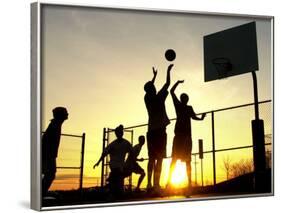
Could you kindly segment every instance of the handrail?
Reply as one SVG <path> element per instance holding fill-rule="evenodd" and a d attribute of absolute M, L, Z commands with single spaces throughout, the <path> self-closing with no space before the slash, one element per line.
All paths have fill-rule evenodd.
<path fill-rule="evenodd" d="M 228 151 L 242 149 L 252 148 L 254 146 L 252 145 L 247 145 L 249 146 L 232 147 L 231 148 L 219 149 L 215 150 L 214 152 L 219 152 Z M 214 151 L 211 150 L 202 152 L 204 154 L 208 154 L 213 152 Z M 198 155 L 199 155 L 199 152 L 195 153 L 192 153 L 193 156 Z M 265 143 L 266 146 L 271 145 L 273 144 L 271 143 Z M 167 156 L 169 157 L 165 157 L 164 159 L 168 159 L 173 157 L 171 156 Z M 149 160 L 148 158 L 144 158 L 144 161 Z"/>
<path fill-rule="evenodd" d="M 79 135 L 67 134 L 62 133 L 59 135 L 64 136 L 75 137 L 79 138 L 83 138 L 83 135 Z M 42 131 L 42 134 L 46 133 L 44 132 L 46 131 Z"/>
<path fill-rule="evenodd" d="M 254 105 L 254 103 L 250 103 L 246 104 L 238 105 L 235 106 L 224 108 L 214 110 L 198 113 L 195 115 L 199 115 L 204 113 L 208 114 L 206 113 L 218 112 L 228 110 L 240 108 Z M 124 130 L 129 129 L 143 127 L 149 125 L 147 124 L 140 124 L 138 125 L 126 127 L 125 126 Z M 272 102 L 272 100 L 263 100 L 265 101 L 261 101 L 257 104 L 269 103 L 267 102 Z M 169 120 L 172 121 L 176 120 L 176 118 L 172 118 L 172 119 Z"/>

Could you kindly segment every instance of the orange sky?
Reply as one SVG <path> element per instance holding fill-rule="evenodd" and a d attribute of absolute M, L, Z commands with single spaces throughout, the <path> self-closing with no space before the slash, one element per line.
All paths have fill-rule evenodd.
<path fill-rule="evenodd" d="M 171 84 L 180 79 L 184 79 L 185 83 L 179 86 L 176 93 L 187 92 L 190 97 L 190 103 L 196 112 L 203 112 L 225 107 L 253 102 L 252 80 L 250 73 L 229 78 L 222 80 L 205 83 L 203 79 L 203 36 L 215 32 L 252 21 L 256 21 L 257 27 L 259 62 L 260 69 L 257 73 L 260 100 L 272 99 L 271 88 L 271 27 L 270 20 L 235 17 L 224 17 L 205 15 L 175 14 L 97 9 L 73 7 L 60 7 L 46 6 L 43 10 L 43 41 L 42 45 L 43 85 L 43 131 L 52 117 L 51 110 L 57 106 L 65 106 L 69 112 L 69 118 L 63 125 L 63 133 L 78 134 L 86 133 L 85 162 L 85 177 L 91 178 L 100 176 L 100 167 L 93 171 L 92 166 L 98 159 L 101 153 L 102 135 L 104 127 L 114 128 L 121 123 L 125 126 L 130 126 L 147 123 L 147 114 L 143 99 L 144 95 L 143 84 L 152 78 L 152 65 L 158 69 L 158 75 L 155 83 L 158 90 L 162 86 L 165 80 L 168 63 L 164 58 L 165 50 L 171 48 L 176 50 L 177 56 L 171 76 Z M 253 117 L 253 109 L 249 107 L 239 110 L 235 110 L 216 114 L 216 148 L 251 145 L 251 131 L 250 122 Z M 58 161 L 61 166 L 79 164 L 79 143 L 70 139 L 62 139 Z M 203 138 L 205 150 L 211 150 L 210 121 L 208 114 L 204 122 L 193 121 L 193 152 L 197 152 L 197 140 Z M 271 106 L 267 104 L 261 110 L 261 116 L 266 122 L 266 133 L 271 134 Z M 212 181 L 212 174 L 211 157 L 206 156 L 204 163 L 205 180 Z M 167 152 L 169 156 L 171 151 L 174 123 L 167 127 L 168 140 Z M 166 107 L 169 118 L 175 118 L 175 112 L 170 95 L 166 102 Z M 251 157 L 250 150 L 232 154 L 233 162 L 245 157 Z M 140 134 L 146 134 L 146 127 L 134 130 L 134 145 Z M 164 163 L 162 184 L 165 184 L 165 179 L 167 175 L 168 163 Z M 140 155 L 146 158 L 147 154 L 145 147 Z M 223 172 L 218 172 L 218 179 L 223 179 Z M 63 171 L 57 175 L 62 177 L 67 173 Z M 224 154 L 218 154 L 218 159 L 222 159 Z M 74 171 L 67 178 L 73 179 Z"/>

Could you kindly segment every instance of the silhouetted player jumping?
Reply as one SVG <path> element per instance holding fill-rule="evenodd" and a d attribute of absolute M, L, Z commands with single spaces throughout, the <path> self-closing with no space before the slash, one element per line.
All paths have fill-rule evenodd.
<path fill-rule="evenodd" d="M 183 93 L 180 97 L 180 102 L 174 92 L 178 84 L 185 82 L 183 81 L 177 81 L 173 86 L 170 91 L 173 101 L 176 112 L 177 117 L 174 131 L 175 135 L 173 140 L 172 155 L 172 162 L 171 162 L 167 186 L 169 186 L 173 170 L 178 159 L 186 162 L 186 167 L 189 184 L 189 187 L 191 187 L 191 153 L 192 149 L 191 118 L 194 120 L 203 120 L 206 115 L 207 114 L 203 113 L 201 118 L 197 117 L 192 107 L 192 106 L 187 105 L 189 98 L 187 94 Z"/>
<path fill-rule="evenodd" d="M 94 165 L 94 169 L 96 168 L 103 159 L 105 157 L 110 154 L 110 169 L 111 171 L 108 180 L 109 184 L 109 188 L 111 192 L 114 196 L 118 196 L 119 195 L 123 192 L 124 182 L 124 174 L 123 176 L 125 159 L 127 153 L 131 153 L 132 151 L 132 147 L 130 143 L 130 142 L 123 138 L 123 125 L 119 125 L 115 130 L 115 132 L 117 139 L 115 140 L 106 147 L 100 158 L 96 164 Z"/>
<path fill-rule="evenodd" d="M 157 70 L 153 67 L 153 76 L 152 81 L 147 82 L 144 86 L 144 89 L 146 93 L 144 99 L 148 114 L 148 125 L 147 140 L 148 154 L 149 158 L 147 171 L 148 175 L 148 182 L 147 187 L 149 190 L 152 186 L 151 182 L 152 172 L 154 172 L 154 182 L 153 187 L 160 188 L 159 182 L 162 168 L 162 162 L 164 157 L 166 157 L 166 144 L 167 142 L 166 127 L 170 122 L 167 115 L 165 107 L 165 101 L 168 95 L 168 88 L 170 84 L 170 72 L 174 64 L 170 64 L 167 70 L 166 82 L 158 93 L 157 92 L 154 83 L 157 74 Z"/>
<path fill-rule="evenodd" d="M 52 111 L 53 113 L 53 118 L 50 123 L 48 127 L 42 137 L 42 173 L 43 177 L 42 184 L 42 194 L 44 197 L 47 193 L 52 183 L 55 178 L 56 172 L 56 160 L 58 153 L 59 143 L 60 145 L 61 129 L 62 125 L 65 120 L 68 119 L 68 113 L 65 107 L 57 107 Z"/>
<path fill-rule="evenodd" d="M 125 163 L 124 172 L 124 176 L 127 177 L 131 175 L 133 173 L 139 174 L 140 175 L 136 189 L 138 191 L 143 180 L 145 176 L 145 172 L 144 171 L 137 162 L 138 161 L 144 161 L 143 157 L 139 159 L 137 158 L 145 142 L 145 137 L 142 135 L 140 135 L 138 141 L 139 139 L 139 143 L 133 147 L 133 149 L 131 153 L 128 157 Z"/>

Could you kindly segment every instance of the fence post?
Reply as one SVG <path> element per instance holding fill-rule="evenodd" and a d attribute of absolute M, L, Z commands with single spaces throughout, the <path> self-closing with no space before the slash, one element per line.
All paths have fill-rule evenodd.
<path fill-rule="evenodd" d="M 104 157 L 102 160 L 101 176 L 101 187 L 105 186 L 104 185 Z M 106 140 L 106 128 L 103 128 L 103 140 L 102 149 L 102 153 L 104 152 Z"/>
<path fill-rule="evenodd" d="M 81 155 L 81 159 L 80 174 L 80 184 L 79 188 L 82 192 L 83 183 L 83 179 L 84 165 L 84 158 L 85 142 L 85 133 L 83 133 L 82 136 L 82 142 Z"/>
<path fill-rule="evenodd" d="M 195 165 L 195 185 L 197 186 L 197 159 L 196 159 L 196 153 L 194 157 L 194 165 Z M 189 180 L 190 181 L 190 180 Z M 191 183 L 191 182 L 190 182 Z"/>
<path fill-rule="evenodd" d="M 216 164 L 215 149 L 215 131 L 214 116 L 214 111 L 211 112 L 212 128 L 212 147 L 213 163 L 213 182 L 215 186 L 216 184 Z"/>
<path fill-rule="evenodd" d="M 201 185 L 203 188 L 204 184 L 203 176 L 204 178 L 203 173 L 203 140 L 201 139 L 198 140 L 199 148 L 199 157 L 201 161 Z"/>
<path fill-rule="evenodd" d="M 129 186 L 130 188 L 128 189 L 132 190 L 132 173 L 129 178 Z M 131 144 L 133 148 L 133 136 L 134 132 L 135 131 L 131 130 Z"/>

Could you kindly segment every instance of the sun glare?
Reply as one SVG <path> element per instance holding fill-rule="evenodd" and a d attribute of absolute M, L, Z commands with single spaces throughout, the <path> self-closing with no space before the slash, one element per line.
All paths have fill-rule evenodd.
<path fill-rule="evenodd" d="M 187 185 L 187 180 L 186 167 L 184 162 L 178 161 L 177 160 L 175 168 L 172 174 L 171 180 L 171 184 L 175 187 L 183 187 Z"/>

